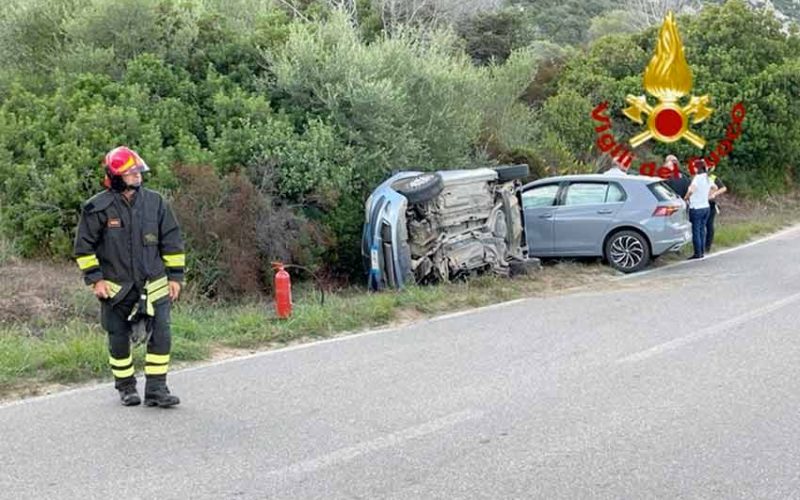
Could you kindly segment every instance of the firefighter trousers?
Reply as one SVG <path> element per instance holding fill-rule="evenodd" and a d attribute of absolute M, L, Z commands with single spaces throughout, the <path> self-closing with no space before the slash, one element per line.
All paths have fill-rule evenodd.
<path fill-rule="evenodd" d="M 132 326 L 128 319 L 132 309 L 140 298 L 140 292 L 134 286 L 125 297 L 112 305 L 107 301 L 103 301 L 101 307 L 101 320 L 103 328 L 108 332 L 109 361 L 117 390 L 136 385 L 131 346 L 131 336 Z M 157 389 L 166 385 L 166 377 L 169 365 L 171 345 L 170 318 L 170 300 L 166 299 L 154 305 L 154 317 L 150 319 L 152 323 L 152 333 L 148 339 L 145 360 L 146 392 Z"/>

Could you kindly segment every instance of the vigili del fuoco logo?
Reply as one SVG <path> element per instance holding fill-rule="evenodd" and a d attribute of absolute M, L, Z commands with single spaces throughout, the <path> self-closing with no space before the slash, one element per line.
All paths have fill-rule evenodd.
<path fill-rule="evenodd" d="M 653 106 L 646 95 L 627 95 L 626 102 L 630 105 L 622 111 L 628 119 L 647 128 L 627 141 L 633 150 L 652 139 L 666 144 L 684 140 L 701 149 L 706 147 L 706 139 L 693 131 L 692 126 L 704 122 L 714 111 L 709 105 L 709 95 L 696 96 L 692 94 L 693 80 L 691 69 L 686 60 L 682 42 L 674 16 L 670 11 L 660 29 L 656 52 L 644 72 L 643 84 L 645 91 L 658 102 Z M 629 168 L 636 158 L 632 150 L 622 143 L 616 140 L 611 130 L 611 121 L 607 113 L 609 102 L 603 102 L 594 108 L 591 114 L 592 119 L 599 124 L 594 129 L 598 135 L 596 142 L 598 149 L 624 168 Z M 746 110 L 740 101 L 732 108 L 725 138 L 704 158 L 710 168 L 715 167 L 722 159 L 733 151 L 735 142 L 741 135 Z M 639 167 L 639 174 L 664 177 L 677 176 L 679 172 L 667 167 L 656 169 L 656 163 L 642 163 Z M 692 169 L 693 157 L 688 163 Z"/>

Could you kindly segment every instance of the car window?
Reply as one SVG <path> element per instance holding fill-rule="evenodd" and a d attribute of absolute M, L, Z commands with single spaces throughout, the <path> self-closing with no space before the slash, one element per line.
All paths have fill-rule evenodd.
<path fill-rule="evenodd" d="M 607 192 L 606 197 L 606 203 L 612 203 L 625 201 L 626 197 L 625 193 L 621 187 L 615 183 L 611 183 Z"/>
<path fill-rule="evenodd" d="M 567 192 L 564 204 L 568 206 L 595 204 L 601 204 L 605 203 L 609 184 L 605 183 L 583 183 L 577 182 L 570 185 Z"/>
<path fill-rule="evenodd" d="M 672 200 L 679 199 L 679 197 L 665 182 L 661 181 L 647 185 L 649 188 L 659 201 L 667 201 Z"/>
<path fill-rule="evenodd" d="M 560 186 L 556 184 L 547 185 L 536 187 L 522 193 L 523 209 L 551 206 L 555 204 L 556 195 Z"/>

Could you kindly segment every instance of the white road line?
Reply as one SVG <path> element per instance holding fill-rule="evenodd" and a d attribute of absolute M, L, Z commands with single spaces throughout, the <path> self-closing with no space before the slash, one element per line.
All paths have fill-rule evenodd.
<path fill-rule="evenodd" d="M 616 361 L 617 364 L 633 363 L 645 360 L 685 346 L 711 336 L 723 333 L 727 330 L 742 324 L 767 315 L 800 300 L 800 292 L 768 305 L 703 329 L 689 335 L 677 338 L 668 342 L 660 344 L 648 349 L 621 358 Z"/>
<path fill-rule="evenodd" d="M 505 307 L 524 302 L 531 298 L 521 298 L 499 303 L 472 309 L 450 313 L 435 317 L 430 319 L 429 322 L 438 322 L 464 316 L 472 314 Z"/>
<path fill-rule="evenodd" d="M 738 251 L 770 241 L 779 238 L 795 231 L 800 230 L 800 225 L 796 225 L 760 239 L 707 255 L 704 260 L 716 258 L 726 254 Z M 615 279 L 620 280 L 639 278 L 650 274 L 685 265 L 697 264 L 704 261 L 693 260 L 695 261 L 684 260 L 679 262 L 631 274 L 627 274 Z"/>
<path fill-rule="evenodd" d="M 326 468 L 354 460 L 364 455 L 385 449 L 397 447 L 407 441 L 435 433 L 469 420 L 481 418 L 484 413 L 472 410 L 466 410 L 442 417 L 417 426 L 410 427 L 401 431 L 383 436 L 373 440 L 337 450 L 333 452 L 279 469 L 268 472 L 268 476 L 292 479 Z"/>

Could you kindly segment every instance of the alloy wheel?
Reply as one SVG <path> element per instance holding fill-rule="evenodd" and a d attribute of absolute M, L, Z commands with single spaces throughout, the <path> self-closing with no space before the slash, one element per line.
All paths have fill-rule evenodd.
<path fill-rule="evenodd" d="M 621 235 L 612 242 L 609 255 L 609 259 L 620 268 L 629 269 L 633 268 L 641 263 L 645 255 L 645 249 L 642 241 L 635 237 L 627 235 Z"/>

